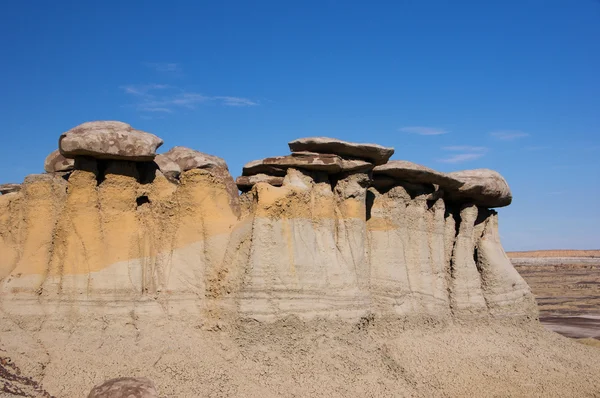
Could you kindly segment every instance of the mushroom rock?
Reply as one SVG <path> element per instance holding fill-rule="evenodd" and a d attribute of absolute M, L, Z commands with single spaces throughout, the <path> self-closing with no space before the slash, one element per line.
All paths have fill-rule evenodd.
<path fill-rule="evenodd" d="M 472 170 L 466 170 L 449 173 L 446 175 L 463 183 L 458 190 L 449 190 L 448 192 L 450 199 L 463 202 L 470 202 L 482 207 L 502 207 L 510 205 L 512 201 L 512 194 L 507 182 L 498 172 L 488 169 L 476 169 Z"/>
<path fill-rule="evenodd" d="M 394 152 L 394 148 L 386 147 L 375 144 L 355 143 L 344 141 L 338 139 L 326 137 L 308 137 L 294 140 L 288 143 L 289 147 L 292 152 L 308 151 L 313 152 L 329 154 L 335 154 L 344 157 L 354 158 L 366 160 L 376 165 L 380 165 L 387 162 Z"/>
<path fill-rule="evenodd" d="M 62 155 L 59 150 L 55 150 L 48 155 L 45 160 L 44 165 L 44 170 L 49 173 L 60 172 L 64 172 L 73 170 L 75 164 L 74 159 L 67 158 Z"/>
<path fill-rule="evenodd" d="M 69 159 L 78 156 L 88 156 L 100 159 L 108 159 L 138 161 L 152 161 L 156 155 L 156 149 L 163 144 L 163 140 L 152 134 L 134 129 L 128 124 L 116 121 L 95 121 L 81 124 L 62 134 L 59 139 L 59 149 L 61 154 Z"/>
<path fill-rule="evenodd" d="M 434 184 L 438 185 L 443 189 L 456 189 L 463 185 L 463 182 L 449 175 L 445 174 L 415 163 L 403 160 L 392 160 L 385 164 L 377 166 L 373 169 L 373 175 L 376 177 L 381 175 L 390 178 L 398 180 L 421 184 Z"/>
<path fill-rule="evenodd" d="M 11 183 L 7 183 L 5 184 L 0 184 L 0 194 L 4 194 L 3 195 L 20 191 L 21 187 L 21 184 Z"/>
<path fill-rule="evenodd" d="M 131 304 L 151 315 L 195 313 L 206 323 L 245 318 L 271 322 L 291 315 L 306 319 L 329 317 L 356 320 L 369 314 L 385 317 L 421 315 L 443 319 L 474 316 L 532 316 L 531 292 L 505 258 L 497 232 L 497 214 L 481 204 L 511 194 L 503 179 L 496 172 L 480 171 L 444 174 L 410 162 L 394 161 L 371 168 L 378 158 L 351 151 L 365 144 L 344 143 L 327 150 L 347 149 L 342 155 L 301 150 L 288 155 L 251 162 L 244 167 L 244 175 L 234 181 L 223 158 L 178 146 L 148 162 L 77 155 L 68 182 L 55 173 L 27 176 L 18 194 L 0 198 L 0 290 L 7 313 L 63 313 L 83 305 L 87 311 L 126 311 Z M 142 178 L 148 164 L 161 169 L 153 179 Z M 178 184 L 169 183 L 166 177 L 174 178 L 179 173 Z M 237 188 L 242 191 L 243 212 Z"/>

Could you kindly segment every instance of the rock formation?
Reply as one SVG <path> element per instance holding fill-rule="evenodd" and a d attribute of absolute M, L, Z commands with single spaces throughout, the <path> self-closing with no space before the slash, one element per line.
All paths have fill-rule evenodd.
<path fill-rule="evenodd" d="M 135 307 L 136 313 L 155 315 L 198 314 L 204 319 L 222 323 L 235 318 L 272 321 L 291 315 L 305 319 L 332 318 L 355 321 L 368 316 L 392 317 L 425 316 L 441 319 L 484 317 L 536 317 L 536 306 L 529 289 L 504 254 L 497 230 L 497 213 L 488 208 L 510 204 L 511 192 L 501 175 L 485 169 L 445 174 L 407 161 L 388 161 L 394 149 L 371 144 L 356 144 L 323 137 L 298 139 L 289 143 L 292 154 L 250 162 L 244 166 L 243 175 L 235 183 L 223 159 L 188 148 L 176 147 L 163 154 L 155 154 L 163 140 L 120 122 L 90 122 L 76 127 L 59 136 L 59 152 L 53 152 L 46 161 L 46 174 L 28 176 L 19 188 L 3 188 L 0 204 L 0 296 L 4 312 L 22 315 L 96 313 L 126 313 Z"/>

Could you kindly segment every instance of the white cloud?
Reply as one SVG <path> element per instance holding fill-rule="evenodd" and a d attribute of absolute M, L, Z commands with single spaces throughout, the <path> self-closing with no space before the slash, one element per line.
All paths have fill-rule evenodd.
<path fill-rule="evenodd" d="M 406 126 L 408 127 L 403 127 L 399 129 L 399 131 L 412 134 L 425 135 L 440 135 L 449 133 L 444 129 L 438 128 L 419 126 Z"/>
<path fill-rule="evenodd" d="M 490 134 L 493 138 L 504 141 L 511 141 L 515 140 L 529 136 L 529 134 L 521 131 L 515 130 L 503 130 L 499 131 L 491 132 Z"/>
<path fill-rule="evenodd" d="M 124 90 L 124 92 L 128 94 L 137 95 L 141 96 L 148 95 L 150 91 L 157 90 L 161 90 L 170 88 L 171 86 L 164 84 L 146 84 L 142 85 L 127 85 L 119 87 Z"/>
<path fill-rule="evenodd" d="M 215 96 L 217 97 L 213 97 L 213 99 L 222 101 L 222 104 L 228 106 L 253 106 L 258 105 L 258 103 L 245 98 L 226 96 Z"/>
<path fill-rule="evenodd" d="M 146 84 L 144 85 L 126 85 L 120 87 L 124 92 L 134 98 L 135 102 L 130 105 L 143 112 L 162 113 L 173 113 L 177 109 L 193 109 L 200 104 L 217 103 L 226 106 L 234 106 L 238 107 L 249 106 L 255 106 L 259 103 L 247 98 L 228 96 L 207 96 L 199 93 L 189 92 L 173 86 L 161 84 Z"/>
<path fill-rule="evenodd" d="M 476 146 L 462 145 L 455 146 L 447 146 L 442 148 L 443 150 L 453 152 L 461 152 L 463 153 L 454 154 L 438 160 L 439 162 L 448 163 L 460 163 L 478 159 L 482 157 L 487 153 L 488 149 L 487 147 Z"/>
<path fill-rule="evenodd" d="M 175 73 L 179 73 L 182 71 L 180 65 L 177 63 L 153 63 L 147 62 L 143 64 L 145 65 L 145 66 L 154 70 L 157 72 Z"/>
<path fill-rule="evenodd" d="M 439 159 L 439 162 L 448 163 L 460 163 L 473 160 L 480 158 L 484 156 L 484 153 L 465 153 L 461 154 L 458 154 L 454 155 L 441 159 Z"/>

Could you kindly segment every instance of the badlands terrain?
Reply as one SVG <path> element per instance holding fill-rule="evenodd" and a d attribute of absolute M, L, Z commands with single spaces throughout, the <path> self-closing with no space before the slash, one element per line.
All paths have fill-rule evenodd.
<path fill-rule="evenodd" d="M 600 339 L 600 250 L 555 250 L 553 251 L 518 252 L 507 253 L 514 266 L 528 283 L 536 297 L 540 314 L 540 322 L 550 329 L 569 337 L 584 339 Z M 594 342 L 587 340 L 590 344 Z"/>
<path fill-rule="evenodd" d="M 164 140 L 120 122 L 87 122 L 59 135 L 59 146 L 44 161 L 45 173 L 27 176 L 23 182 L 0 186 L 0 396 L 86 397 L 121 397 L 144 388 L 148 397 L 349 397 L 518 396 L 594 397 L 600 393 L 600 350 L 549 331 L 540 324 L 534 295 L 503 250 L 498 233 L 499 209 L 510 204 L 513 196 L 505 179 L 495 171 L 482 169 L 443 173 L 404 160 L 389 160 L 395 149 L 378 145 L 352 143 L 324 137 L 301 138 L 288 143 L 291 154 L 250 161 L 234 181 L 224 159 L 179 145 L 157 155 Z M 132 380 L 104 381 L 121 377 L 149 378 Z"/>

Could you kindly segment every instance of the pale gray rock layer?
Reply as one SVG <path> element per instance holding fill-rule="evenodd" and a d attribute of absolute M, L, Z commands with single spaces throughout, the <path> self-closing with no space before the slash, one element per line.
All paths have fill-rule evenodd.
<path fill-rule="evenodd" d="M 81 124 L 62 134 L 59 139 L 59 149 L 61 154 L 69 159 L 78 156 L 89 156 L 101 159 L 108 159 L 138 161 L 152 161 L 156 155 L 156 149 L 163 144 L 163 140 L 152 134 L 135 129 L 128 124 L 116 121 L 95 121 Z"/>
<path fill-rule="evenodd" d="M 294 140 L 288 143 L 290 150 L 294 152 L 303 151 L 331 154 L 335 154 L 344 157 L 363 159 L 368 161 L 377 165 L 383 164 L 387 162 L 394 152 L 394 148 L 381 146 L 376 144 L 358 143 L 354 143 L 327 137 L 307 137 Z"/>

